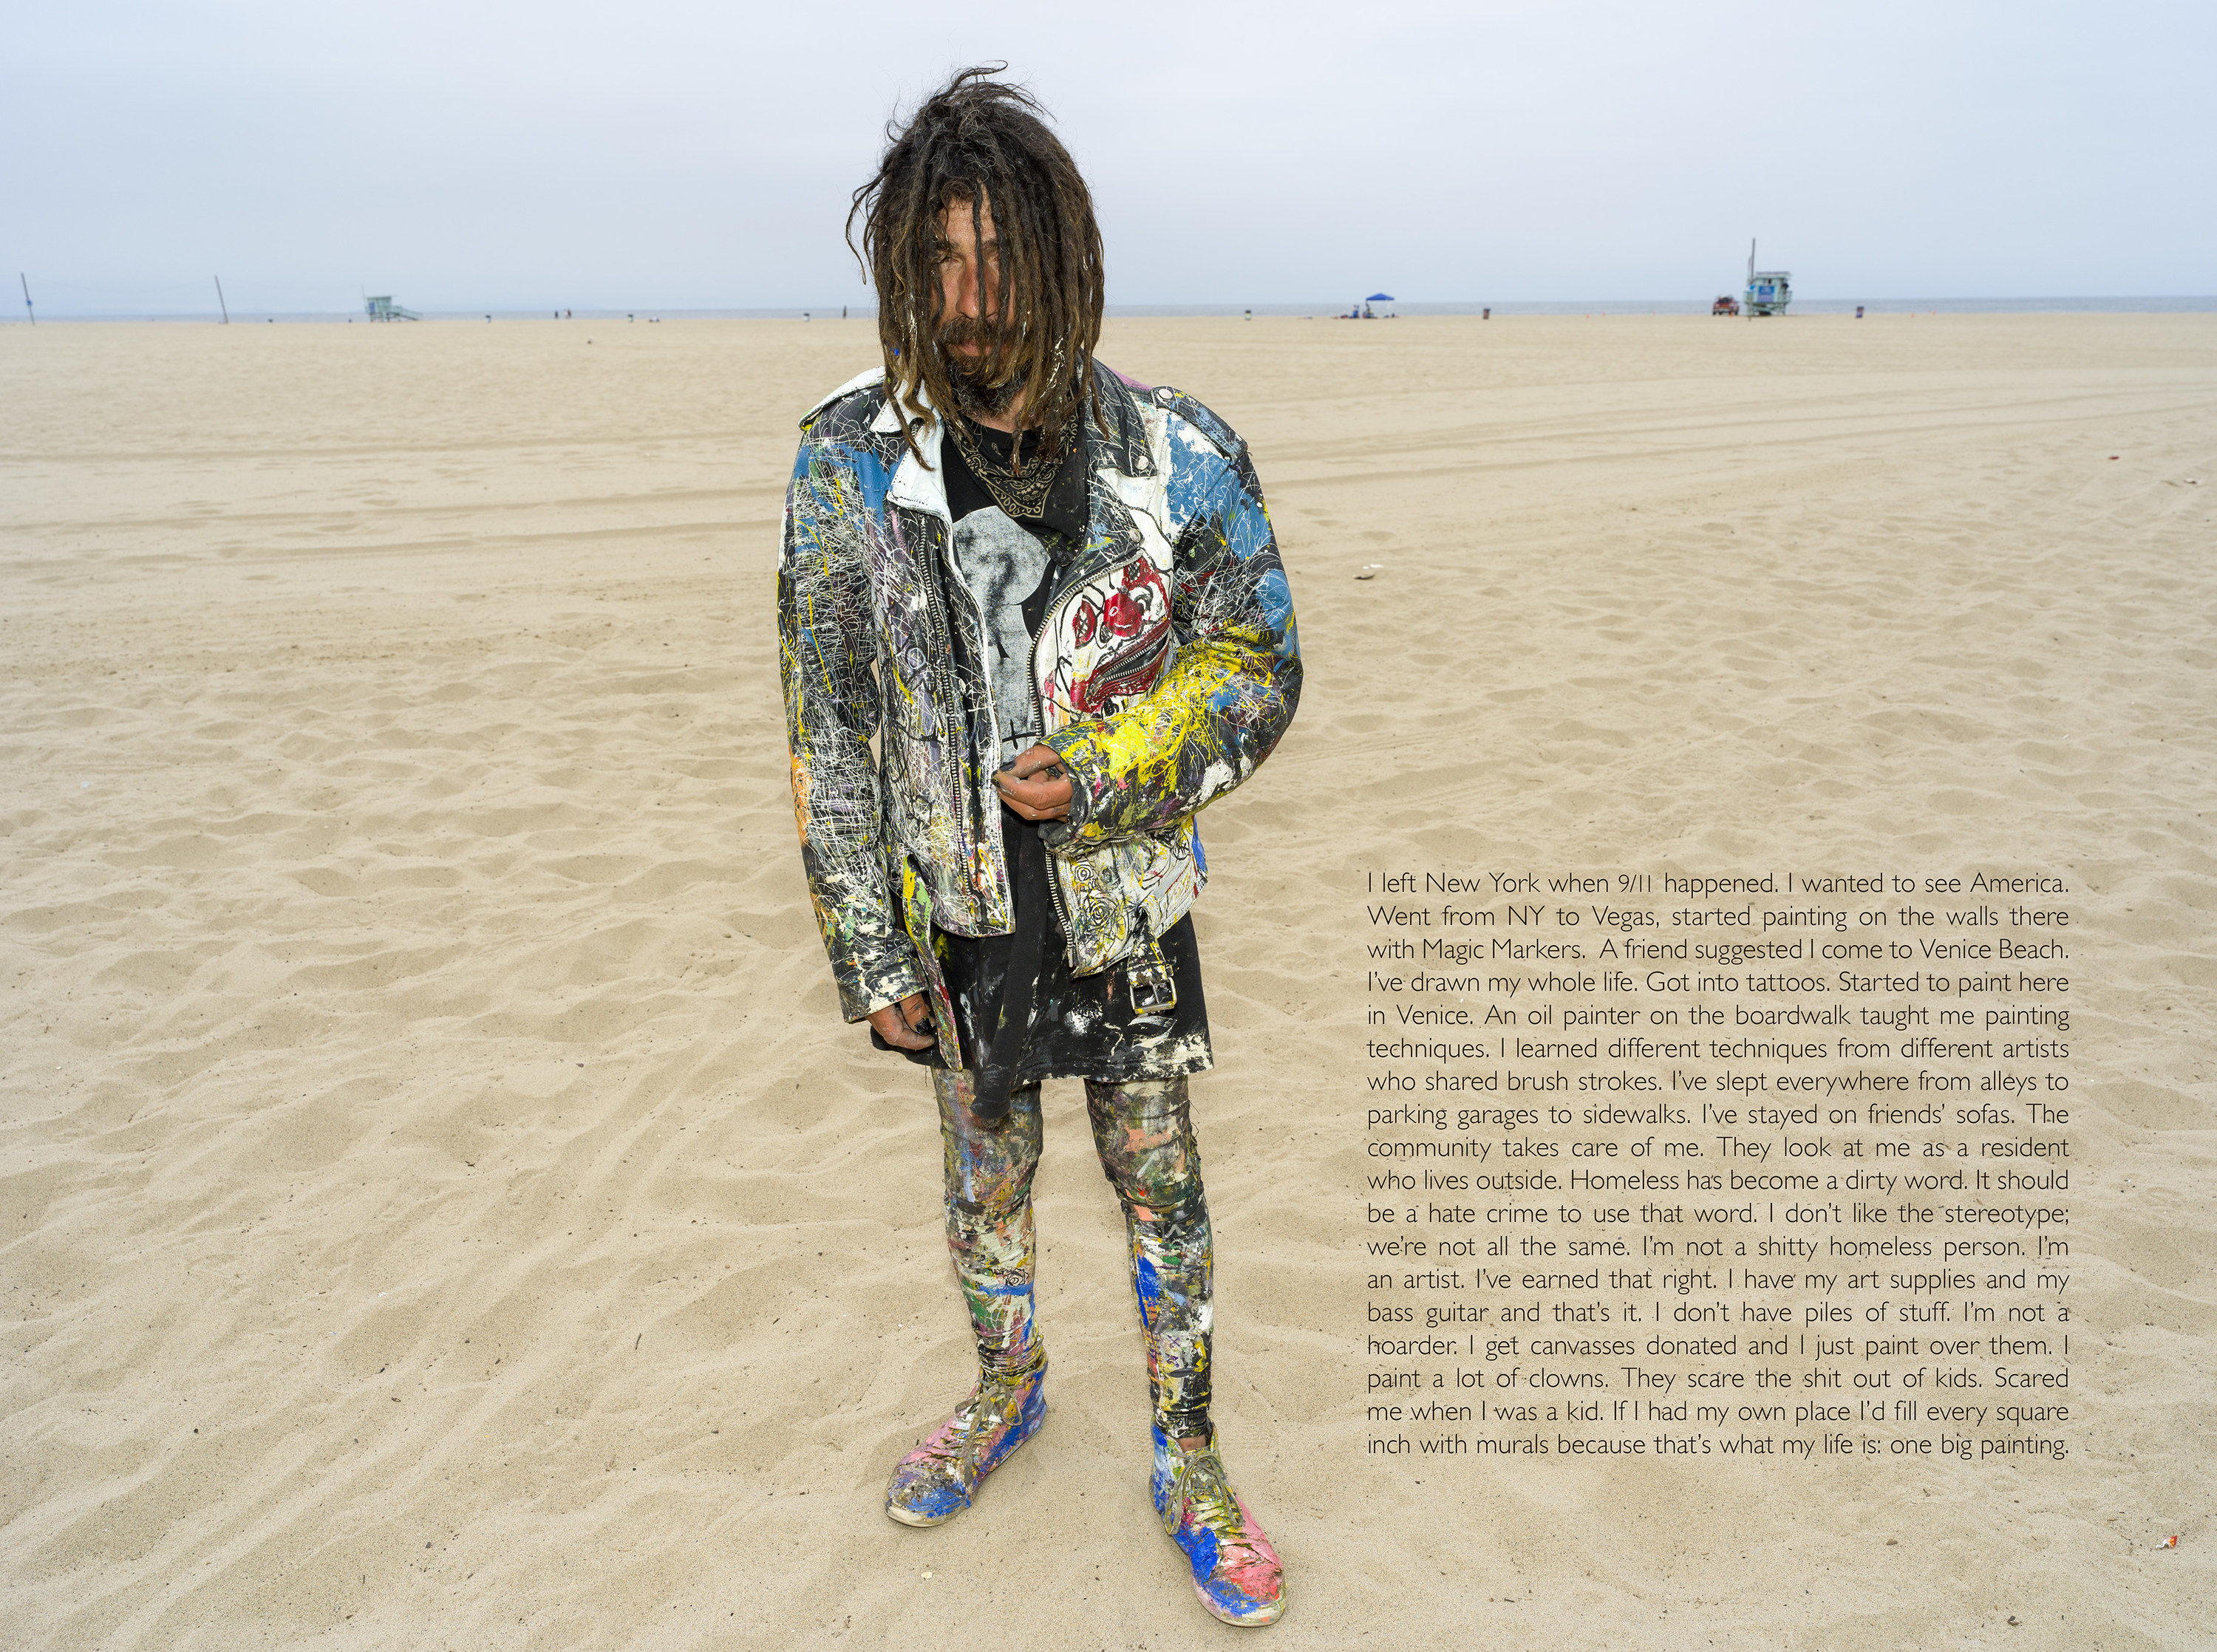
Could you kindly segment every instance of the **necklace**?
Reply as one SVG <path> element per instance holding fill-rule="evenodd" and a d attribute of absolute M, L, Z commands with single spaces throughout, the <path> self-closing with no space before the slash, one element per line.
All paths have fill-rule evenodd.
<path fill-rule="evenodd" d="M 1073 421 L 1066 421 L 1052 439 L 1041 434 L 1030 460 L 1020 469 L 989 455 L 970 429 L 968 419 L 957 411 L 945 422 L 964 460 L 1002 510 L 1012 519 L 1040 518 L 1066 450 L 1066 436 Z M 1012 441 L 1011 456 L 1021 450 L 1022 432 Z"/>

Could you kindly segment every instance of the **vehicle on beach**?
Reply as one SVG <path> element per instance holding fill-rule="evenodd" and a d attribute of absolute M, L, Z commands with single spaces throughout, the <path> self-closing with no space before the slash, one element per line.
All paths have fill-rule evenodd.
<path fill-rule="evenodd" d="M 1740 312 L 1740 305 L 1738 300 L 1729 295 L 1720 295 L 1713 302 L 1712 316 L 1738 316 Z"/>

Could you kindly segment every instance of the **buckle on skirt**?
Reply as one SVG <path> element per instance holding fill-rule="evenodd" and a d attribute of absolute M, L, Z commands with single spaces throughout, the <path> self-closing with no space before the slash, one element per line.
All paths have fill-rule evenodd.
<path fill-rule="evenodd" d="M 1164 1014 L 1176 1007 L 1177 996 L 1173 973 L 1162 953 L 1159 942 L 1151 939 L 1146 957 L 1133 961 L 1127 970 L 1130 1001 L 1135 1018 Z"/>

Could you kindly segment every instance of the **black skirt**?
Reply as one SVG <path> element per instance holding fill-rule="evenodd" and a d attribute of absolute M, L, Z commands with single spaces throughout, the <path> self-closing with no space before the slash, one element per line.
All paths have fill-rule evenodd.
<path fill-rule="evenodd" d="M 954 1008 L 956 1039 L 965 1068 L 976 1071 L 994 1054 L 1008 1063 L 1012 1088 L 1050 1078 L 1084 1078 L 1117 1082 L 1163 1080 L 1205 1070 L 1213 1062 L 1196 940 L 1189 915 L 1158 938 L 1176 1001 L 1158 1008 L 1159 990 L 1146 978 L 1147 954 L 1092 975 L 1077 977 L 1070 971 L 1065 933 L 1052 899 L 1044 899 L 1034 980 L 1028 993 L 1010 990 L 1010 971 L 1028 972 L 1016 952 L 1029 928 L 1025 904 L 1046 896 L 1042 876 L 1023 877 L 1020 866 L 1045 867 L 1036 826 L 1003 809 L 1004 844 L 1018 908 L 1014 934 L 972 939 L 934 929 L 932 944 Z M 1013 1011 L 1023 1014 L 1020 1041 L 1005 1038 L 1005 1017 Z M 922 1064 L 943 1066 L 936 1049 L 909 1055 Z M 1143 974 L 1135 1002 L 1133 973 Z"/>

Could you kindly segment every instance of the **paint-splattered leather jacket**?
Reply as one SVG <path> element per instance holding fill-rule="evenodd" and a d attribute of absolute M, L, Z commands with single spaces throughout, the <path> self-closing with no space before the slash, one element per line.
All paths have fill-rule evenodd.
<path fill-rule="evenodd" d="M 848 1020 L 926 990 L 943 1030 L 954 1025 L 929 945 L 931 926 L 970 936 L 1010 932 L 1014 916 L 992 773 L 1001 746 L 979 615 L 961 577 L 944 577 L 952 538 L 935 418 L 917 424 L 917 456 L 908 451 L 878 370 L 843 385 L 809 413 L 787 499 L 778 590 L 781 668 L 796 814 L 812 899 Z M 1174 389 L 1142 387 L 1099 367 L 1099 410 L 1084 428 L 1089 491 L 1087 539 L 1061 567 L 1032 652 L 1045 743 L 1059 753 L 1073 784 L 1068 820 L 1047 829 L 1053 888 L 1075 974 L 1091 974 L 1127 959 L 1184 915 L 1206 878 L 1194 815 L 1254 773 L 1290 724 L 1302 677 L 1288 581 L 1245 445 L 1207 409 Z"/>

